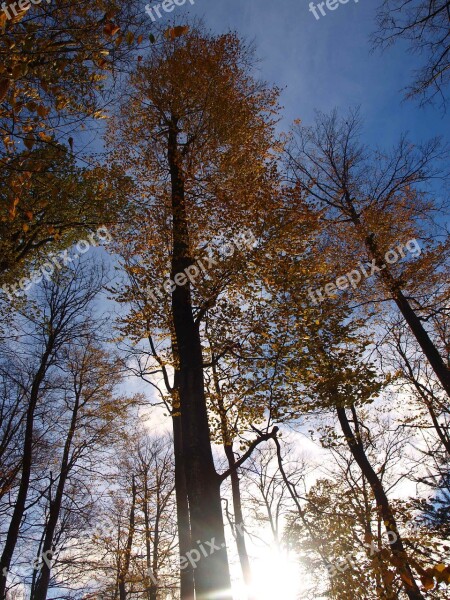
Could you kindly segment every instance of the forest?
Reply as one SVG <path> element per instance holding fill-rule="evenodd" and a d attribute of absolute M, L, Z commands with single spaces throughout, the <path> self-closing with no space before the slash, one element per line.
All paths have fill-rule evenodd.
<path fill-rule="evenodd" d="M 450 8 L 448 0 L 377 0 L 367 3 L 248 0 L 167 0 L 157 5 L 136 0 L 6 0 L 0 12 L 0 600 L 450 600 L 450 467 L 449 158 Z"/>

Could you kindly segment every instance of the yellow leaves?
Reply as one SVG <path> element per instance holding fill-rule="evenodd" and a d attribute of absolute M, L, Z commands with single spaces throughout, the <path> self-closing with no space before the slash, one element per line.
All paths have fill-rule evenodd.
<path fill-rule="evenodd" d="M 41 140 L 45 142 L 51 142 L 53 138 L 49 135 L 41 131 L 38 134 Z"/>
<path fill-rule="evenodd" d="M 17 207 L 20 201 L 21 200 L 17 197 L 16 197 L 13 202 L 10 208 L 9 209 L 9 214 L 11 219 L 13 219 L 16 217 L 17 211 Z"/>
<path fill-rule="evenodd" d="M 189 26 L 176 26 L 165 31 L 164 36 L 168 40 L 172 41 L 179 37 L 186 34 L 189 30 Z"/>
<path fill-rule="evenodd" d="M 97 119 L 106 119 L 107 117 L 107 115 L 103 113 L 104 112 L 100 110 L 93 112 L 93 117 Z"/>

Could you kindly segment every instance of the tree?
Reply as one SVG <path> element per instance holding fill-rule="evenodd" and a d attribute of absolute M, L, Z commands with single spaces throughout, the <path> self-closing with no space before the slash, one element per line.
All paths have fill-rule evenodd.
<path fill-rule="evenodd" d="M 61 441 L 62 448 L 59 471 L 53 474 L 54 479 L 49 490 L 49 498 L 48 515 L 42 535 L 42 543 L 39 549 L 39 555 L 48 556 L 57 556 L 55 549 L 56 545 L 57 529 L 65 510 L 68 510 L 71 498 L 68 489 L 76 477 L 76 472 L 88 464 L 88 456 L 97 453 L 107 441 L 112 445 L 114 438 L 121 434 L 121 421 L 126 418 L 129 407 L 136 399 L 117 396 L 114 391 L 118 384 L 120 371 L 117 360 L 99 346 L 100 331 L 92 331 L 94 323 L 86 323 L 87 330 L 84 339 L 85 347 L 72 346 L 60 352 L 67 364 L 59 366 L 68 375 L 63 390 L 64 404 L 58 416 L 58 422 L 64 430 L 57 436 Z M 34 600 L 43 600 L 47 598 L 51 574 L 51 562 L 43 561 L 29 596 Z"/>
<path fill-rule="evenodd" d="M 102 277 L 94 274 L 84 279 L 78 277 L 82 271 L 82 262 L 77 269 L 62 274 L 59 282 L 45 282 L 38 295 L 40 299 L 40 308 L 34 310 L 30 306 L 26 307 L 22 316 L 24 329 L 19 344 L 15 346 L 14 353 L 22 346 L 22 359 L 27 365 L 28 381 L 24 421 L 25 425 L 23 434 L 19 480 L 19 485 L 12 512 L 0 561 L 0 597 L 6 594 L 7 575 L 17 543 L 21 524 L 25 511 L 32 470 L 34 445 L 35 415 L 49 373 L 59 367 L 60 353 L 69 342 L 83 338 L 87 320 L 91 311 L 91 303 L 102 287 Z M 65 286 L 58 284 L 64 281 Z M 31 346 L 30 339 L 34 342 Z"/>
<path fill-rule="evenodd" d="M 195 256 L 208 240 L 217 246 L 217 230 L 222 232 L 222 241 L 229 241 L 235 231 L 237 216 L 242 214 L 242 222 L 247 223 L 256 216 L 255 200 L 269 197 L 271 175 L 269 168 L 270 150 L 274 143 L 272 135 L 272 114 L 276 107 L 276 92 L 257 82 L 250 75 L 251 54 L 233 34 L 212 38 L 194 29 L 187 37 L 167 43 L 155 50 L 147 62 L 143 62 L 132 79 L 134 97 L 122 105 L 122 115 L 114 124 L 114 138 L 122 140 L 117 144 L 121 163 L 132 169 L 147 203 L 143 210 L 147 220 L 149 207 L 159 208 L 157 223 L 163 224 L 164 254 L 154 255 L 157 270 L 162 276 L 169 262 L 171 279 L 179 281 L 185 270 L 195 267 Z M 190 280 L 173 287 L 170 303 L 162 300 L 160 309 L 169 309 L 158 327 L 167 324 L 166 334 L 172 345 L 176 368 L 176 385 L 179 396 L 181 425 L 192 540 L 208 541 L 214 539 L 220 548 L 197 565 L 194 574 L 196 594 L 209 598 L 220 590 L 229 590 L 230 584 L 220 496 L 220 482 L 213 461 L 203 376 L 204 363 L 200 327 L 205 312 L 212 307 L 228 281 L 216 281 L 216 289 L 209 287 L 210 295 L 196 308 Z M 132 267 L 143 279 L 149 266 L 146 261 L 143 266 Z M 137 263 L 140 252 L 131 254 Z"/>
<path fill-rule="evenodd" d="M 328 220 L 336 225 L 336 233 L 333 237 L 339 239 L 339 244 L 354 261 L 370 262 L 383 291 L 383 298 L 392 300 L 408 325 L 446 393 L 450 396 L 450 371 L 444 360 L 437 340 L 432 338 L 424 323 L 428 313 L 437 307 L 422 306 L 423 289 L 435 285 L 448 241 L 431 245 L 420 261 L 398 265 L 397 245 L 402 238 L 406 242 L 423 236 L 428 239 L 426 228 L 438 206 L 421 188 L 439 175 L 439 160 L 443 157 L 439 140 L 432 140 L 420 148 L 412 145 L 403 137 L 391 153 L 383 155 L 363 147 L 359 142 L 360 122 L 358 111 L 351 112 L 346 118 L 341 119 L 335 110 L 330 116 L 318 114 L 315 128 L 298 126 L 296 138 L 288 153 L 290 166 L 299 189 L 306 191 L 312 203 L 316 203 Z M 354 289 L 362 279 L 361 273 L 356 271 L 351 285 Z M 349 282 L 339 289 L 351 288 Z"/>
<path fill-rule="evenodd" d="M 409 97 L 421 96 L 424 102 L 439 96 L 444 107 L 446 103 L 446 88 L 450 80 L 450 14 L 447 0 L 383 0 L 377 14 L 378 31 L 372 36 L 375 45 L 384 48 L 388 47 L 400 39 L 406 39 L 409 43 L 410 51 L 424 57 L 424 66 L 416 72 L 416 78 L 409 90 Z"/>

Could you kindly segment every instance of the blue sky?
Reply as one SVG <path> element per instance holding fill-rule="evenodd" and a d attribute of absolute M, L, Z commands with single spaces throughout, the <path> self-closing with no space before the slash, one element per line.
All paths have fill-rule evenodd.
<path fill-rule="evenodd" d="M 312 121 L 316 109 L 327 112 L 336 107 L 344 110 L 351 106 L 360 105 L 365 123 L 365 138 L 368 143 L 385 147 L 394 144 L 401 132 L 409 130 L 411 139 L 416 142 L 441 134 L 448 136 L 450 129 L 450 116 L 445 116 L 435 107 L 420 108 L 415 101 L 403 101 L 402 89 L 411 81 L 411 72 L 420 65 L 420 57 L 409 53 L 405 44 L 399 44 L 383 53 L 371 51 L 369 36 L 375 27 L 375 10 L 382 0 L 352 0 L 317 20 L 309 10 L 309 0 L 195 0 L 194 7 L 188 3 L 169 14 L 163 12 L 161 22 L 174 18 L 178 20 L 185 12 L 201 17 L 213 31 L 219 33 L 231 29 L 243 36 L 256 42 L 262 78 L 283 88 L 282 103 L 284 107 L 282 127 L 286 130 L 294 118 L 300 118 L 306 125 Z M 152 23 L 149 17 L 149 30 Z"/>

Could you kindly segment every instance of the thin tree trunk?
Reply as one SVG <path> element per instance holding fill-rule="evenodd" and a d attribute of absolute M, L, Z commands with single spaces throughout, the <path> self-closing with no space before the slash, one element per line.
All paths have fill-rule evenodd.
<path fill-rule="evenodd" d="M 26 424 L 24 436 L 24 443 L 22 453 L 22 468 L 20 484 L 11 520 L 9 526 L 3 551 L 0 561 L 0 599 L 4 599 L 6 595 L 7 573 L 10 569 L 12 559 L 17 542 L 21 524 L 25 509 L 29 486 L 31 473 L 33 454 L 34 420 L 35 411 L 39 396 L 41 386 L 44 379 L 48 364 L 55 340 L 52 335 L 48 341 L 46 349 L 42 357 L 40 365 L 33 382 L 31 389 L 29 402 L 26 419 Z"/>
<path fill-rule="evenodd" d="M 146 579 L 146 589 L 148 600 L 156 599 L 157 595 L 157 580 L 158 574 L 152 561 L 151 542 L 151 532 L 148 505 L 148 474 L 147 467 L 145 464 L 143 469 L 144 485 L 144 497 L 143 506 L 145 529 L 146 557 L 147 576 Z M 150 578 L 150 572 L 152 576 Z"/>
<path fill-rule="evenodd" d="M 392 275 L 389 271 L 373 235 L 366 235 L 365 240 L 366 247 L 379 269 L 378 274 L 381 280 L 392 295 L 392 297 L 412 332 L 447 394 L 450 396 L 450 371 L 444 362 L 437 348 L 430 338 L 421 321 L 400 288 L 400 284 Z M 359 216 L 356 211 L 348 191 L 345 194 L 351 218 L 355 226 L 364 234 L 364 229 Z"/>
<path fill-rule="evenodd" d="M 49 518 L 45 530 L 45 534 L 43 548 L 44 555 L 50 558 L 53 551 L 53 542 L 57 525 L 59 519 L 64 491 L 70 468 L 70 464 L 69 460 L 72 443 L 76 428 L 79 408 L 80 397 L 77 392 L 75 399 L 69 431 L 65 443 L 61 465 L 60 474 L 55 497 L 50 503 Z M 44 559 L 36 585 L 32 600 L 46 600 L 49 586 L 51 571 L 49 561 Z"/>
<path fill-rule="evenodd" d="M 130 567 L 132 547 L 134 535 L 135 525 L 136 490 L 135 479 L 133 475 L 132 480 L 132 500 L 129 519 L 129 528 L 126 545 L 123 566 L 120 570 L 118 583 L 119 595 L 119 600 L 126 600 L 127 596 L 126 585 L 126 579 L 127 579 Z"/>
<path fill-rule="evenodd" d="M 230 469 L 233 469 L 230 476 L 231 480 L 233 507 L 235 520 L 236 538 L 236 544 L 244 581 L 247 587 L 250 588 L 252 583 L 252 576 L 250 563 L 245 541 L 244 526 L 241 497 L 240 482 L 238 472 L 234 467 L 236 462 L 232 446 L 231 444 L 224 444 L 224 448 Z"/>
<path fill-rule="evenodd" d="M 199 329 L 194 319 L 189 282 L 183 286 L 176 286 L 172 294 L 172 314 L 179 359 L 179 393 L 181 409 L 181 425 L 192 539 L 195 544 L 209 542 L 215 545 L 207 557 L 201 556 L 194 570 L 196 600 L 214 600 L 218 595 L 225 600 L 232 600 L 229 568 L 226 546 L 220 492 L 220 480 L 215 468 L 212 453 L 203 375 L 203 357 Z M 169 134 L 168 157 L 170 168 L 172 192 L 173 247 L 171 278 L 193 264 L 190 247 L 181 158 L 178 146 L 177 119 L 172 117 Z"/>
<path fill-rule="evenodd" d="M 350 450 L 361 471 L 371 487 L 376 500 L 378 509 L 385 525 L 386 531 L 393 534 L 395 540 L 390 545 L 397 571 L 401 578 L 406 594 L 410 600 L 425 600 L 419 589 L 412 573 L 399 531 L 398 530 L 394 515 L 385 492 L 381 481 L 369 461 L 366 454 L 361 440 L 359 434 L 359 428 L 355 409 L 352 406 L 352 412 L 355 423 L 356 435 L 354 434 L 347 416 L 345 408 L 337 408 L 337 413 L 340 424 Z"/>
<path fill-rule="evenodd" d="M 212 368 L 214 381 L 214 386 L 217 397 L 217 402 L 221 425 L 221 433 L 225 454 L 229 465 L 232 490 L 233 509 L 235 520 L 235 536 L 237 549 L 244 581 L 248 590 L 250 590 L 252 582 L 252 576 L 250 563 L 245 540 L 244 523 L 241 498 L 240 483 L 238 471 L 235 467 L 236 461 L 233 449 L 233 443 L 230 433 L 222 393 L 219 382 L 216 365 L 214 363 L 214 355 Z"/>

